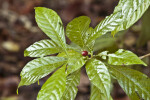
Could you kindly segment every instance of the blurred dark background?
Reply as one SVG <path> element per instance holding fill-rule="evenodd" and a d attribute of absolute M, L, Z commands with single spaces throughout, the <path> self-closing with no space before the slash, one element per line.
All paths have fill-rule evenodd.
<path fill-rule="evenodd" d="M 37 41 L 48 38 L 37 26 L 35 19 L 34 7 L 39 6 L 47 7 L 52 9 L 56 11 L 60 16 L 65 26 L 70 21 L 74 18 L 80 16 L 85 15 L 90 17 L 92 21 L 90 26 L 94 27 L 102 20 L 113 12 L 114 8 L 117 4 L 119 0 L 0 0 L 0 100 L 36 100 L 36 96 L 42 85 L 48 77 L 46 77 L 40 80 L 40 86 L 36 83 L 32 85 L 28 86 L 24 86 L 19 88 L 19 95 L 16 95 L 17 86 L 20 80 L 20 73 L 25 64 L 34 58 L 23 57 L 25 48 Z M 136 23 L 128 30 L 117 33 L 114 39 L 109 33 L 97 39 L 94 49 L 96 53 L 100 52 L 104 50 L 107 50 L 111 52 L 115 52 L 118 48 L 122 48 L 133 51 L 135 53 L 139 56 L 142 56 L 150 52 L 150 13 L 150 9 L 149 9 L 140 20 Z M 90 83 L 85 72 L 84 67 L 82 70 L 81 79 L 79 87 L 79 91 L 77 95 L 76 100 L 88 100 L 90 95 Z M 129 100 L 127 96 L 116 82 L 117 81 L 113 80 L 113 84 L 112 95 L 115 100 Z M 150 76 L 150 68 L 142 66 L 137 65 L 135 66 L 130 66 L 130 67 L 140 71 Z M 147 57 L 142 60 L 149 65 L 149 57 Z"/>

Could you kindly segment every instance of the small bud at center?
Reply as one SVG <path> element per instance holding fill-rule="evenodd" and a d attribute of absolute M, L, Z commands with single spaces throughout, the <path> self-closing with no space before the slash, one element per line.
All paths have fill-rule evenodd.
<path fill-rule="evenodd" d="M 88 52 L 86 51 L 82 51 L 82 56 L 87 56 L 88 54 Z"/>

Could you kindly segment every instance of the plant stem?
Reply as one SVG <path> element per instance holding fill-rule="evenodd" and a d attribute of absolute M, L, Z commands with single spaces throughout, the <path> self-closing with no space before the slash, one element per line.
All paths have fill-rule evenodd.
<path fill-rule="evenodd" d="M 142 59 L 146 57 L 150 56 L 150 53 L 147 54 L 143 56 L 138 57 L 141 59 Z"/>
<path fill-rule="evenodd" d="M 93 52 L 89 53 L 91 54 L 91 58 L 93 58 Z"/>

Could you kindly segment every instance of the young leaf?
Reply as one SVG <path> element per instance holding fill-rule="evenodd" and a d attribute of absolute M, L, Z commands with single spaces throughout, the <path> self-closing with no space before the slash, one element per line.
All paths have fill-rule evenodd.
<path fill-rule="evenodd" d="M 133 53 L 132 52 L 127 50 L 120 49 L 113 54 L 108 54 L 109 59 L 108 57 L 108 63 L 112 65 L 127 65 L 140 64 L 144 64 L 142 65 L 147 66 L 142 60 Z"/>
<path fill-rule="evenodd" d="M 68 76 L 67 75 L 66 84 L 66 88 L 61 99 L 59 100 L 74 100 L 76 96 L 78 90 L 77 85 L 79 84 L 80 80 L 80 70 L 78 70 L 74 72 Z"/>
<path fill-rule="evenodd" d="M 86 31 L 88 30 L 90 22 L 91 22 L 90 18 L 86 16 L 82 16 L 74 19 L 67 25 L 66 32 L 67 37 L 73 42 L 78 45 L 82 48 L 84 48 L 86 39 L 85 39 L 87 36 Z"/>
<path fill-rule="evenodd" d="M 37 57 L 41 57 L 52 54 L 61 52 L 63 50 L 55 43 L 54 42 L 54 41 L 46 39 L 44 40 L 43 40 L 36 42 L 32 45 L 27 48 L 24 52 L 24 56 Z"/>
<path fill-rule="evenodd" d="M 35 14 L 36 21 L 38 25 L 44 33 L 48 36 L 59 46 L 65 50 L 66 50 L 66 43 L 64 31 L 63 25 L 61 20 L 57 13 L 50 9 L 42 7 L 36 7 L 35 10 L 36 16 Z"/>
<path fill-rule="evenodd" d="M 58 55 L 58 57 L 63 57 L 68 59 L 67 72 L 67 74 L 73 73 L 74 72 L 82 67 L 86 62 L 84 59 L 84 57 L 79 53 L 75 51 L 71 50 L 69 51 L 68 52 L 68 56 L 63 52 Z"/>
<path fill-rule="evenodd" d="M 146 11 L 150 4 L 150 1 L 148 0 L 120 0 L 118 6 L 117 5 L 114 11 L 114 13 L 121 12 L 122 12 L 123 18 L 122 18 L 123 20 L 121 25 L 116 27 L 116 29 L 111 33 L 114 35 L 119 31 L 127 29 L 132 25 L 138 20 L 139 20 L 144 13 Z"/>
<path fill-rule="evenodd" d="M 89 78 L 93 85 L 95 85 L 100 91 L 102 93 L 107 97 L 108 100 L 110 96 L 110 85 L 111 81 L 109 73 L 106 66 L 105 67 L 104 63 L 100 61 L 95 59 L 91 59 L 91 60 L 87 62 L 86 67 L 86 71 Z"/>
<path fill-rule="evenodd" d="M 94 40 L 102 35 L 106 34 L 107 32 L 111 32 L 112 31 L 118 26 L 119 26 L 122 20 L 122 16 L 121 12 L 117 12 L 117 13 L 112 14 L 109 16 L 108 16 L 96 26 L 93 33 L 89 35 L 91 36 L 88 37 L 90 37 L 87 41 L 86 45 L 87 44 L 88 44 L 92 42 Z"/>
<path fill-rule="evenodd" d="M 20 75 L 21 77 L 21 82 L 20 82 L 18 87 L 25 85 L 29 85 L 36 82 L 37 81 L 42 78 L 46 76 L 56 69 L 57 68 L 61 66 L 62 65 L 68 61 L 64 58 L 60 57 L 44 57 L 42 58 L 35 59 L 26 64 L 24 68 L 22 70 Z"/>
<path fill-rule="evenodd" d="M 132 69 L 126 67 L 118 66 L 114 66 L 108 65 L 109 72 L 110 72 L 113 77 L 117 79 L 120 85 L 127 94 L 131 99 L 132 100 L 140 100 L 138 99 L 134 99 L 136 98 L 141 98 L 140 97 L 143 98 L 145 100 L 150 100 L 150 78 L 142 73 Z M 141 96 L 139 97 L 137 96 Z"/>
<path fill-rule="evenodd" d="M 103 58 L 101 59 L 106 59 L 106 58 L 108 55 L 108 51 L 104 51 L 100 53 L 97 55 Z"/>
<path fill-rule="evenodd" d="M 66 88 L 66 74 L 65 69 L 66 71 L 66 67 L 64 64 L 64 66 L 56 71 L 44 84 L 38 94 L 37 100 L 60 100 Z"/>

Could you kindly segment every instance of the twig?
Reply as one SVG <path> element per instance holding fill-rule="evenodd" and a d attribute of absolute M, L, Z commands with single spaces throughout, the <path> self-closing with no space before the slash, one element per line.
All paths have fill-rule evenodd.
<path fill-rule="evenodd" d="M 141 59 L 142 59 L 146 57 L 150 56 L 150 53 L 147 54 L 143 56 L 138 57 Z"/>

